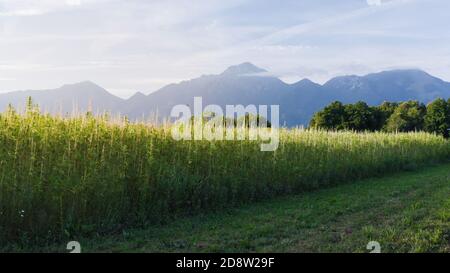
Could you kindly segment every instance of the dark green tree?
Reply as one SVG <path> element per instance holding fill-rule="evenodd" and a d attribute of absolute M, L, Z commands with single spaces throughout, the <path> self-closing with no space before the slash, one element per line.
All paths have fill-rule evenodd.
<path fill-rule="evenodd" d="M 373 111 L 375 122 L 375 129 L 373 130 L 383 130 L 387 123 L 387 121 L 394 112 L 396 108 L 397 108 L 399 104 L 394 102 L 388 102 L 384 101 L 381 105 L 374 107 L 373 106 Z"/>
<path fill-rule="evenodd" d="M 322 111 L 317 112 L 313 117 L 310 123 L 310 127 L 315 128 L 334 130 L 332 129 L 338 130 L 345 129 L 345 122 L 346 118 L 345 117 L 346 113 L 344 105 L 340 101 L 336 101 L 325 107 Z"/>
<path fill-rule="evenodd" d="M 424 119 L 424 129 L 429 132 L 433 132 L 444 136 L 445 137 L 449 137 L 449 133 L 448 129 L 450 128 L 450 105 L 443 99 L 438 99 L 427 105 L 427 112 Z"/>
<path fill-rule="evenodd" d="M 360 131 L 371 130 L 375 130 L 376 123 L 373 110 L 364 102 L 360 101 L 354 104 L 349 104 L 345 105 L 345 115 L 344 128 L 346 129 Z"/>
<path fill-rule="evenodd" d="M 426 107 L 422 104 L 417 101 L 409 101 L 400 104 L 389 118 L 385 127 L 387 131 L 391 132 L 400 131 L 398 132 L 418 131 L 423 129 L 424 122 L 424 118 L 426 111 Z"/>

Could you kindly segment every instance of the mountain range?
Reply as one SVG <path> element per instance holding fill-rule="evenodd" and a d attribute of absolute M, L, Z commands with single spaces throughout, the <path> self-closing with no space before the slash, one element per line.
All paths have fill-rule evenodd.
<path fill-rule="evenodd" d="M 344 103 L 353 103 L 359 101 L 364 101 L 371 105 L 377 105 L 385 101 L 399 102 L 409 100 L 416 100 L 427 103 L 437 98 L 450 98 L 450 84 L 421 70 L 392 70 L 360 76 L 355 75 L 336 77 L 321 85 L 306 79 L 292 84 L 288 84 L 250 63 L 244 63 L 239 65 L 229 67 L 223 73 L 216 75 L 208 75 L 175 84 L 170 84 L 148 95 L 139 92 L 128 99 L 123 99 L 113 95 L 103 88 L 89 81 L 67 85 L 51 90 L 35 90 L 19 91 L 0 94 L 0 110 L 4 110 L 10 104 L 17 108 L 23 108 L 28 97 L 32 97 L 34 103 L 38 104 L 42 110 L 52 113 L 69 113 L 90 111 L 126 115 L 132 120 L 146 118 L 156 115 L 161 118 L 168 117 L 173 106 L 178 104 L 193 105 L 193 97 L 203 97 L 203 105 L 216 104 L 221 106 L 238 104 L 247 105 L 280 105 L 280 124 L 287 126 L 307 125 L 313 114 L 333 101 L 338 100 Z"/>

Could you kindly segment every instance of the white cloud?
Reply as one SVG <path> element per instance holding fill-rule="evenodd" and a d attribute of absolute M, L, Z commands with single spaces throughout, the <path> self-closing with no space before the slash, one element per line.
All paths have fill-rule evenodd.
<path fill-rule="evenodd" d="M 367 4 L 370 6 L 379 6 L 387 4 L 390 4 L 398 2 L 408 2 L 413 0 L 366 0 Z"/>
<path fill-rule="evenodd" d="M 62 10 L 69 8 L 74 8 L 83 4 L 91 4 L 104 2 L 110 0 L 0 0 L 0 16 L 27 16 L 42 15 L 51 12 Z"/>
<path fill-rule="evenodd" d="M 367 0 L 367 4 L 370 6 L 380 6 L 382 4 L 382 0 Z"/>
<path fill-rule="evenodd" d="M 354 0 L 338 1 L 332 0 L 310 1 L 286 0 L 286 4 L 280 5 L 275 1 L 245 0 L 15 0 L 0 0 L 0 50 L 0 74 L 3 79 L 21 79 L 16 81 L 0 81 L 0 91 L 56 87 L 64 83 L 91 80 L 122 95 L 137 90 L 145 92 L 152 91 L 170 82 L 196 77 L 202 74 L 220 73 L 228 66 L 246 61 L 250 61 L 289 81 L 308 77 L 316 81 L 322 82 L 335 75 L 375 71 L 394 66 L 411 66 L 424 68 L 448 80 L 450 76 L 448 61 L 450 37 L 448 11 L 450 7 L 450 1 L 446 0 L 369 0 Z"/>
<path fill-rule="evenodd" d="M 33 9 L 22 9 L 7 11 L 0 11 L 0 16 L 31 16 L 40 15 L 44 13 L 44 11 L 43 10 L 35 9 L 31 8 Z"/>
<path fill-rule="evenodd" d="M 66 4 L 70 6 L 77 6 L 81 5 L 81 0 L 66 0 Z"/>

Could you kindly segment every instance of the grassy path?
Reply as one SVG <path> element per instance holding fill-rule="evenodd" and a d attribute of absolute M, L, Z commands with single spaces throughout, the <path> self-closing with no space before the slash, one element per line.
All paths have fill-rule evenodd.
<path fill-rule="evenodd" d="M 368 252 L 365 248 L 369 241 L 374 240 L 380 242 L 383 252 L 450 252 L 450 163 L 417 171 L 402 173 L 383 178 L 369 179 L 350 184 L 296 196 L 279 198 L 235 209 L 179 220 L 163 226 L 150 228 L 145 230 L 132 230 L 119 235 L 86 240 L 80 240 L 84 252 L 337 252 Z M 65 247 L 53 246 L 39 251 L 65 251 Z"/>

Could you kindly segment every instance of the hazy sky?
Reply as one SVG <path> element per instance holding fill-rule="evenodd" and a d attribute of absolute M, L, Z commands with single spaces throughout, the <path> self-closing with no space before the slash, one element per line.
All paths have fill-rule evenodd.
<path fill-rule="evenodd" d="M 446 80 L 450 80 L 450 0 L 266 0 L 189 0 L 0 0 L 0 92 L 25 89 L 55 88 L 63 84 L 87 80 L 92 80 L 117 95 L 127 97 L 136 91 L 151 92 L 166 84 L 176 82 L 206 74 L 220 73 L 230 65 L 250 61 L 288 82 L 308 78 L 321 83 L 333 76 L 347 74 L 361 74 L 395 68 L 420 68 Z"/>

